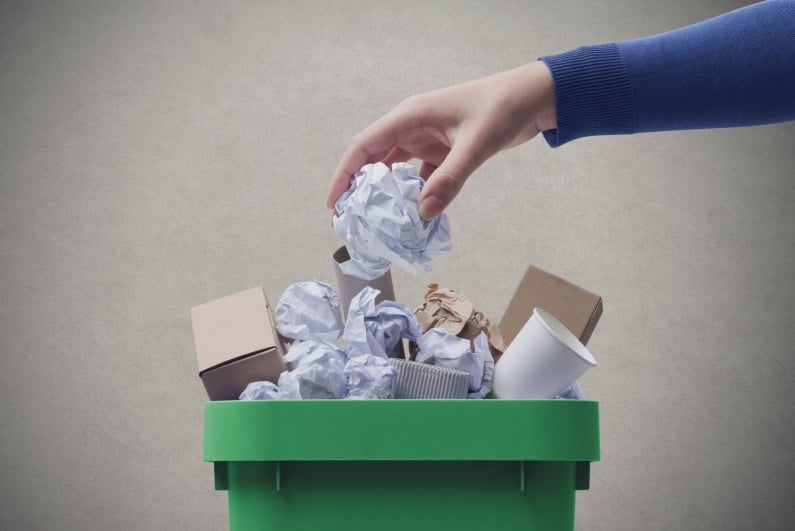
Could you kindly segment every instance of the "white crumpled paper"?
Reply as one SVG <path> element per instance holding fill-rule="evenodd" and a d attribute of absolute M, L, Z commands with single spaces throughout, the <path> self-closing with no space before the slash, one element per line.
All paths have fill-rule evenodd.
<path fill-rule="evenodd" d="M 330 366 L 333 364 L 341 364 L 343 367 L 347 360 L 347 356 L 344 349 L 334 342 L 330 341 L 309 339 L 309 340 L 294 343 L 289 349 L 284 359 L 295 368 L 305 364 L 314 363 L 322 364 L 324 366 Z"/>
<path fill-rule="evenodd" d="M 572 385 L 563 390 L 556 398 L 561 399 L 570 399 L 583 400 L 586 398 L 582 389 L 578 382 L 575 381 Z"/>
<path fill-rule="evenodd" d="M 278 385 L 268 382 L 253 382 L 240 395 L 240 399 L 379 399 L 394 398 L 398 372 L 388 361 L 402 337 L 418 342 L 420 349 L 416 361 L 467 372 L 469 376 L 469 398 L 484 397 L 490 390 L 494 366 L 486 334 L 482 333 L 472 341 L 459 338 L 442 328 L 435 328 L 422 335 L 422 326 L 412 310 L 403 304 L 392 301 L 374 303 L 379 291 L 367 286 L 351 300 L 347 322 L 343 329 L 339 315 L 339 300 L 333 288 L 323 282 L 304 282 L 290 286 L 278 304 L 276 320 L 281 334 L 296 340 L 284 357 L 293 369 L 280 374 Z M 346 343 L 344 347 L 338 342 L 341 334 Z"/>
<path fill-rule="evenodd" d="M 417 362 L 440 366 L 469 373 L 469 398 L 482 398 L 488 394 L 491 389 L 494 369 L 494 362 L 490 352 L 486 334 L 482 332 L 472 341 L 460 338 L 442 328 L 433 328 L 420 337 L 417 342 L 420 349 L 416 357 Z"/>
<path fill-rule="evenodd" d="M 387 399 L 394 398 L 396 380 L 398 372 L 385 358 L 372 355 L 360 355 L 349 359 L 344 370 L 344 374 L 347 378 L 348 392 L 346 398 L 353 399 Z"/>
<path fill-rule="evenodd" d="M 343 325 L 340 309 L 340 301 L 337 293 L 329 284 L 318 281 L 294 283 L 286 289 L 276 307 L 274 316 L 278 332 L 283 336 L 290 339 L 305 340 L 313 338 L 320 339 L 335 340 L 341 336 Z"/>
<path fill-rule="evenodd" d="M 278 398 L 300 399 L 313 398 L 343 398 L 347 391 L 347 379 L 343 373 L 348 360 L 344 350 L 332 343 L 310 339 L 294 344 L 283 359 L 293 366 L 293 370 L 283 372 L 279 377 L 279 393 Z"/>
<path fill-rule="evenodd" d="M 415 273 L 415 264 L 425 271 L 430 271 L 429 261 L 450 250 L 452 245 L 449 223 L 446 215 L 442 214 L 428 222 L 420 217 L 417 204 L 424 181 L 418 175 L 415 166 L 405 163 L 392 164 L 392 173 L 384 163 L 366 164 L 355 174 L 350 188 L 335 203 L 336 214 L 333 219 L 334 230 L 344 241 L 352 259 L 339 265 L 344 273 L 368 280 L 376 279 L 386 273 L 393 262 L 411 273 Z"/>
<path fill-rule="evenodd" d="M 373 355 L 384 358 L 393 357 L 394 349 L 401 338 L 407 338 L 414 341 L 418 340 L 422 334 L 420 325 L 412 310 L 403 304 L 392 301 L 385 301 L 375 304 L 375 299 L 380 292 L 366 285 L 351 301 L 345 326 L 343 337 L 348 343 L 348 354 L 351 358 L 361 355 Z"/>
<path fill-rule="evenodd" d="M 272 382 L 268 381 L 258 381 L 249 383 L 239 397 L 240 400 L 261 400 L 276 399 L 278 394 L 278 386 Z"/>
<path fill-rule="evenodd" d="M 345 397 L 346 385 L 342 371 L 331 370 L 315 365 L 306 365 L 290 371 L 285 371 L 281 374 L 278 384 L 279 388 L 278 399 L 337 399 Z"/>
<path fill-rule="evenodd" d="M 347 377 L 343 374 L 347 359 L 345 351 L 333 343 L 313 340 L 306 340 L 293 345 L 285 356 L 285 360 L 293 365 L 294 370 L 282 372 L 278 382 L 278 399 L 331 399 L 342 398 L 346 395 Z"/>

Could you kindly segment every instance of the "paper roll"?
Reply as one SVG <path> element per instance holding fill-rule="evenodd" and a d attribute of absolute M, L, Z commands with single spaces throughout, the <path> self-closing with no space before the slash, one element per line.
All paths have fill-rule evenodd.
<path fill-rule="evenodd" d="M 366 280 L 352 275 L 344 274 L 339 265 L 351 259 L 346 247 L 342 246 L 333 253 L 333 260 L 337 287 L 343 318 L 346 319 L 351 300 L 366 286 L 379 290 L 379 294 L 375 300 L 376 304 L 385 300 L 395 300 L 394 288 L 390 271 L 373 280 Z M 401 359 L 405 358 L 403 342 L 399 341 L 394 350 L 395 356 Z"/>

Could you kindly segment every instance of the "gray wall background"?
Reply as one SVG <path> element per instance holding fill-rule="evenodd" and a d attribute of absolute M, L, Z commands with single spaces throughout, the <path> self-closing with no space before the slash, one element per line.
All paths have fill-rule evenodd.
<path fill-rule="evenodd" d="M 583 44 L 637 37 L 682 26 L 740 6 L 741 1 L 561 0 L 513 2 L 3 2 L 0 8 L 0 428 L 0 528 L 27 530 L 224 529 L 228 515 L 225 494 L 213 492 L 212 465 L 201 462 L 204 392 L 196 375 L 189 307 L 252 286 L 263 285 L 274 303 L 291 282 L 314 279 L 333 281 L 329 255 L 338 244 L 323 203 L 330 175 L 350 136 L 411 94 L 483 76 Z M 437 281 L 467 293 L 485 314 L 499 319 L 528 263 L 537 265 L 604 296 L 606 311 L 589 345 L 601 365 L 581 380 L 590 398 L 600 401 L 602 461 L 592 467 L 592 489 L 577 495 L 578 530 L 790 529 L 795 519 L 791 495 L 795 472 L 792 404 L 795 307 L 795 123 L 767 127 L 583 139 L 553 151 L 540 139 L 492 159 L 475 174 L 449 211 L 455 248 L 424 275 L 394 272 L 398 298 L 416 306 L 428 282 Z"/>

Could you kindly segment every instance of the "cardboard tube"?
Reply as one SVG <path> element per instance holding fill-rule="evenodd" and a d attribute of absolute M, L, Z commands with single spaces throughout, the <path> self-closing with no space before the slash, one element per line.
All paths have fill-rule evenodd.
<path fill-rule="evenodd" d="M 347 318 L 348 309 L 351 301 L 363 288 L 367 286 L 381 291 L 375 300 L 376 304 L 385 300 L 390 300 L 395 301 L 394 289 L 390 270 L 383 275 L 373 280 L 366 280 L 352 275 L 344 274 L 339 265 L 351 259 L 346 246 L 342 246 L 333 253 L 333 258 L 337 289 L 340 300 L 343 318 Z M 395 347 L 394 355 L 402 360 L 405 356 L 402 341 Z"/>

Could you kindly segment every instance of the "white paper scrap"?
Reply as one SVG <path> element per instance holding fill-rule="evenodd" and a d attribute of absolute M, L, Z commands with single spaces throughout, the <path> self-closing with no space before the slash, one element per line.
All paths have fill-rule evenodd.
<path fill-rule="evenodd" d="M 490 392 L 494 369 L 494 362 L 489 350 L 487 335 L 482 332 L 472 341 L 460 338 L 442 328 L 433 328 L 420 337 L 417 342 L 420 349 L 416 357 L 417 362 L 426 363 L 469 373 L 469 398 L 482 398 Z"/>
<path fill-rule="evenodd" d="M 347 378 L 343 373 L 347 359 L 345 351 L 332 343 L 312 340 L 306 340 L 293 345 L 285 356 L 285 360 L 292 364 L 294 369 L 290 371 L 284 371 L 280 376 L 278 383 L 279 390 L 278 399 L 333 399 L 342 398 L 346 395 Z"/>
<path fill-rule="evenodd" d="M 351 300 L 343 336 L 348 343 L 348 356 L 353 357 L 361 355 L 373 355 L 385 358 L 394 356 L 394 348 L 403 337 L 416 341 L 421 335 L 421 326 L 412 310 L 403 304 L 392 301 L 385 301 L 375 304 L 375 299 L 380 292 L 367 286 Z"/>
<path fill-rule="evenodd" d="M 261 400 L 276 399 L 278 394 L 278 386 L 272 382 L 268 381 L 258 381 L 249 383 L 239 397 L 240 400 Z"/>
<path fill-rule="evenodd" d="M 275 314 L 276 325 L 279 333 L 286 338 L 301 340 L 316 338 L 335 340 L 342 334 L 343 326 L 340 310 L 340 301 L 337 293 L 329 284 L 318 281 L 295 283 L 286 289 L 276 307 Z"/>
<path fill-rule="evenodd" d="M 416 272 L 415 265 L 426 271 L 430 270 L 429 261 L 450 250 L 452 243 L 448 218 L 444 213 L 429 221 L 422 220 L 418 210 L 418 201 L 424 182 L 417 173 L 416 167 L 406 163 L 396 163 L 392 165 L 392 173 L 384 163 L 366 164 L 355 174 L 350 188 L 335 203 L 336 214 L 333 219 L 334 230 L 344 241 L 352 259 L 339 265 L 344 273 L 365 279 L 372 280 L 386 274 L 392 262 L 412 273 Z"/>
<path fill-rule="evenodd" d="M 372 355 L 363 355 L 350 358 L 345 366 L 344 373 L 347 378 L 348 386 L 346 399 L 389 399 L 394 398 L 396 380 L 398 372 L 385 358 Z"/>

